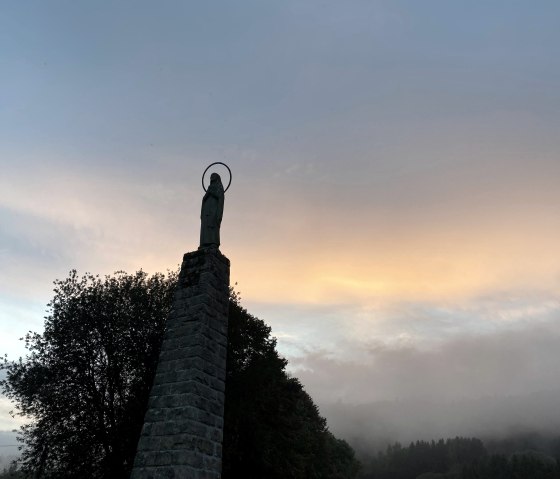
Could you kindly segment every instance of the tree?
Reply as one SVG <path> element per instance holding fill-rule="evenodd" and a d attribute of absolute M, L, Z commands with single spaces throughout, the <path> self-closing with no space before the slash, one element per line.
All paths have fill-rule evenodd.
<path fill-rule="evenodd" d="M 485 461 L 487 453 L 482 442 L 478 439 L 457 437 L 446 441 L 442 439 L 436 442 L 417 441 L 404 448 L 399 442 L 388 446 L 386 452 L 381 452 L 371 462 L 368 472 L 361 476 L 365 479 L 414 479 L 423 474 L 434 477 L 457 477 L 462 469 L 463 478 L 473 477 L 474 471 L 478 471 L 480 461 Z"/>
<path fill-rule="evenodd" d="M 242 477 L 249 479 L 265 478 L 338 479 L 355 477 L 358 468 L 353 451 L 346 442 L 335 438 L 328 430 L 325 419 L 320 416 L 317 407 L 297 379 L 289 376 L 285 370 L 288 361 L 278 355 L 275 338 L 270 335 L 271 329 L 261 320 L 251 315 L 241 307 L 238 296 L 232 293 L 229 311 L 229 336 L 226 389 L 223 479 Z"/>
<path fill-rule="evenodd" d="M 54 298 L 49 304 L 43 334 L 29 332 L 24 340 L 30 354 L 25 361 L 6 362 L 7 378 L 2 384 L 5 394 L 16 403 L 21 415 L 32 418 L 33 422 L 23 427 L 20 439 L 25 445 L 22 456 L 23 469 L 40 477 L 67 477 L 116 478 L 127 477 L 133 460 L 158 356 L 167 313 L 170 307 L 177 274 L 149 276 L 142 270 L 131 276 L 121 272 L 103 279 L 89 274 L 79 278 L 74 269 L 66 280 L 55 281 Z"/>
<path fill-rule="evenodd" d="M 30 354 L 23 360 L 3 363 L 8 376 L 1 384 L 6 395 L 15 402 L 20 414 L 30 417 L 34 421 L 23 427 L 20 438 L 23 443 L 22 470 L 43 478 L 94 478 L 119 479 L 129 477 L 156 366 L 167 315 L 170 308 L 177 274 L 147 276 L 142 270 L 133 275 L 120 272 L 102 279 L 89 274 L 80 278 L 73 270 L 67 279 L 55 282 L 54 299 L 50 302 L 43 334 L 30 333 L 24 338 Z M 285 371 L 287 361 L 279 356 L 268 326 L 242 308 L 236 294 L 232 293 L 230 303 L 229 335 L 224 436 L 224 477 L 345 479 L 356 476 L 357 466 L 352 449 L 329 432 L 316 407 L 297 379 L 289 377 Z"/>

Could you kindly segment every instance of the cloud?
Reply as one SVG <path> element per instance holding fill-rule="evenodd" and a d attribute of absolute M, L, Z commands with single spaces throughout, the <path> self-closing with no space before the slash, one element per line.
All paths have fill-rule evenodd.
<path fill-rule="evenodd" d="M 0 431 L 10 431 L 18 428 L 22 425 L 28 422 L 17 416 L 14 419 L 9 413 L 14 410 L 14 405 L 7 398 L 0 396 Z"/>
<path fill-rule="evenodd" d="M 457 399 L 499 395 L 504 396 L 549 389 L 555 384 L 556 365 L 560 362 L 560 328 L 549 325 L 523 330 L 502 332 L 456 338 L 426 350 L 421 350 L 415 345 L 392 347 L 379 343 L 370 344 L 362 358 L 367 354 L 370 360 L 357 362 L 333 358 L 324 352 L 310 353 L 302 358 L 292 359 L 292 366 L 315 396 L 332 401 L 340 400 L 352 403 L 360 403 L 369 401 L 417 398 Z M 363 344 L 356 347 L 364 348 Z"/>
<path fill-rule="evenodd" d="M 385 449 L 388 444 L 398 441 L 405 444 L 418 440 L 428 440 L 461 436 L 466 437 L 478 437 L 482 439 L 502 439 L 530 433 L 546 436 L 556 436 L 560 425 L 557 413 L 557 406 L 560 399 L 560 389 L 534 393 L 528 393 L 515 396 L 488 396 L 483 398 L 448 401 L 442 400 L 418 400 L 406 399 L 399 401 L 381 401 L 358 405 L 341 402 L 320 404 L 320 412 L 327 418 L 329 427 L 335 434 L 348 440 L 360 455 L 371 457 L 372 452 Z"/>
<path fill-rule="evenodd" d="M 547 291 L 500 291 L 459 301 L 400 301 L 389 298 L 366 298 L 365 304 L 357 301 L 344 303 L 328 302 L 322 305 L 309 304 L 265 302 L 246 299 L 242 284 L 240 288 L 246 306 L 251 313 L 264 319 L 272 328 L 273 334 L 279 338 L 279 347 L 283 353 L 297 361 L 307 354 L 314 355 L 320 353 L 331 360 L 353 361 L 366 364 L 372 360 L 371 347 L 394 349 L 412 348 L 421 351 L 432 350 L 446 342 L 462 337 L 474 337 L 508 330 L 513 332 L 551 323 L 560 315 L 560 303 L 555 295 Z"/>
<path fill-rule="evenodd" d="M 18 446 L 19 447 L 16 437 L 16 433 L 12 431 L 8 431 L 0 430 L 0 470 L 3 470 L 4 467 L 8 467 L 11 462 L 19 456 Z"/>
<path fill-rule="evenodd" d="M 10 444 L 16 444 L 13 436 L 13 431 L 19 429 L 19 427 L 29 422 L 29 420 L 25 419 L 20 416 L 13 414 L 17 411 L 13 403 L 7 398 L 0 393 L 0 445 Z M 0 371 L 0 380 L 5 379 L 6 375 L 5 371 Z"/>
<path fill-rule="evenodd" d="M 506 10 L 497 6 L 465 4 L 458 16 L 456 6 L 385 2 L 356 2 L 351 6 L 330 0 L 319 2 L 252 2 L 215 9 L 210 3 L 185 6 L 170 4 L 156 11 L 144 1 L 135 9 L 74 6 L 59 11 L 9 7 L 0 34 L 6 41 L 6 115 L 0 117 L 0 217 L 3 227 L 0 237 L 0 323 L 4 325 L 2 351 L 27 330 L 33 315 L 38 329 L 53 279 L 64 277 L 70 268 L 104 274 L 120 269 L 158 271 L 176 267 L 183 253 L 197 247 L 201 193 L 199 176 L 208 163 L 226 160 L 235 175 L 226 202 L 221 249 L 232 261 L 231 280 L 238 281 L 249 310 L 271 324 L 281 347 L 320 401 L 369 402 L 438 394 L 450 401 L 471 394 L 521 394 L 523 386 L 536 390 L 548 381 L 556 319 L 560 286 L 558 119 L 556 6 L 538 9 L 519 3 Z"/>
<path fill-rule="evenodd" d="M 378 342 L 343 341 L 341 346 L 361 351 L 358 359 L 347 359 L 324 350 L 313 351 L 290 359 L 291 371 L 300 379 L 319 406 L 334 431 L 351 440 L 361 448 L 364 444 L 379 448 L 388 441 L 405 441 L 462 435 L 501 436 L 517 432 L 534 431 L 551 434 L 560 424 L 557 413 L 560 390 L 557 385 L 557 372 L 560 361 L 560 324 L 557 313 L 552 320 L 536 321 L 532 324 L 517 324 L 517 328 L 499 329 L 483 334 L 460 334 L 423 349 L 421 344 L 389 345 Z"/>

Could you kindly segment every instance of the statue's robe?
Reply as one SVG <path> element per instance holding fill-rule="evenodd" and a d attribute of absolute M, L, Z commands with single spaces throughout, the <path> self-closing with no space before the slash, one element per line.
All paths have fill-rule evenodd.
<path fill-rule="evenodd" d="M 224 190 L 220 180 L 217 180 L 209 185 L 202 202 L 201 213 L 200 247 L 206 247 L 215 246 L 219 247 L 220 243 L 220 227 L 223 215 L 224 199 Z"/>

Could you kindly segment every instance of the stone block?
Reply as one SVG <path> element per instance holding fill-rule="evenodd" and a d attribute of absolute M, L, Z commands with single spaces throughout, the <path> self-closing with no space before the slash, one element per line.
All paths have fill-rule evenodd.
<path fill-rule="evenodd" d="M 229 289 L 229 260 L 217 250 L 199 250 L 184 255 L 181 270 L 172 308 L 168 318 L 166 331 L 145 417 L 145 421 L 138 447 L 131 479 L 160 479 L 164 478 L 203 479 L 219 479 L 221 474 L 221 462 L 223 430 L 223 411 L 225 399 L 225 372 L 227 349 L 227 324 Z"/>

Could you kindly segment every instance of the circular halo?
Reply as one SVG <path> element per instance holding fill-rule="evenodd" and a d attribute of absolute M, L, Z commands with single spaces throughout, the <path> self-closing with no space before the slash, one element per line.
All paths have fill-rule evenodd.
<path fill-rule="evenodd" d="M 224 193 L 228 190 L 231 184 L 232 178 L 232 174 L 230 169 L 225 163 L 221 162 L 215 162 L 211 164 L 204 170 L 204 172 L 202 176 L 202 186 L 204 191 L 206 192 L 207 190 L 205 186 L 204 185 L 204 179 L 205 175 L 209 168 L 210 168 L 215 165 L 222 165 L 226 167 L 229 173 L 230 178 L 227 186 L 224 190 Z"/>

